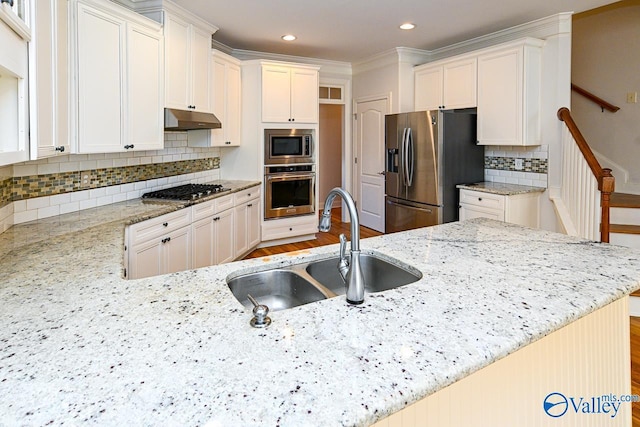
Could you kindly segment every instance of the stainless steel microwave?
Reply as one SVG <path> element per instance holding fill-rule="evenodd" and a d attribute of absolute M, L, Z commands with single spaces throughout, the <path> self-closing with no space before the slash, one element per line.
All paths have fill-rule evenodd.
<path fill-rule="evenodd" d="M 265 147 L 264 160 L 265 165 L 300 163 L 313 163 L 314 153 L 312 130 L 304 129 L 265 129 L 264 134 L 264 145 Z"/>

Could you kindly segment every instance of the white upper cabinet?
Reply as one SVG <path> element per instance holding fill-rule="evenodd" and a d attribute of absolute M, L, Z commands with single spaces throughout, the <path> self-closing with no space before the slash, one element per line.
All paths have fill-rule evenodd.
<path fill-rule="evenodd" d="M 482 145 L 540 145 L 541 56 L 543 41 L 535 39 L 524 39 L 484 51 L 478 57 L 478 143 Z"/>
<path fill-rule="evenodd" d="M 165 46 L 166 92 L 165 106 L 169 108 L 207 112 L 212 112 L 210 94 L 211 38 L 216 29 L 199 23 L 195 24 L 194 19 L 189 13 L 172 4 L 169 9 L 163 9 L 161 14 L 149 13 L 150 17 L 162 16 L 161 21 L 164 25 Z"/>
<path fill-rule="evenodd" d="M 72 128 L 75 132 L 76 151 L 80 153 L 100 153 L 133 150 L 163 149 L 163 115 L 162 109 L 163 89 L 163 42 L 160 25 L 111 2 L 103 0 L 76 0 L 72 2 L 75 15 L 72 40 L 75 83 L 74 89 L 77 102 L 73 103 L 75 124 Z"/>
<path fill-rule="evenodd" d="M 477 62 L 475 56 L 460 58 L 453 60 L 440 61 L 423 65 L 415 68 L 414 72 L 415 80 L 415 111 L 439 109 L 452 109 L 477 107 Z"/>
<path fill-rule="evenodd" d="M 32 160 L 63 154 L 69 154 L 70 147 L 69 128 L 69 87 L 68 8 L 68 0 L 30 0 L 30 14 L 33 37 L 30 45 L 29 54 L 31 88 L 29 96 L 30 100 L 30 148 Z"/>
<path fill-rule="evenodd" d="M 283 65 L 264 64 L 262 68 L 262 122 L 285 123 L 289 122 L 308 123 L 318 123 L 318 72 L 316 67 L 294 67 Z"/>
<path fill-rule="evenodd" d="M 210 80 L 212 107 L 213 112 L 223 125 L 220 129 L 190 131 L 188 139 L 191 146 L 206 147 L 230 147 L 239 146 L 241 142 L 241 98 L 242 94 L 240 61 L 215 49 L 212 53 L 212 63 Z"/>

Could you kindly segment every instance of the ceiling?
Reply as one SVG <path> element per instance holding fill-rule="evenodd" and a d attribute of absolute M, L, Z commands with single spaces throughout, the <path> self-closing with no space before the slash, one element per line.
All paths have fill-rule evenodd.
<path fill-rule="evenodd" d="M 213 38 L 233 49 L 265 52 L 349 62 L 356 62 L 395 47 L 406 47 L 431 50 L 562 12 L 581 12 L 614 2 L 609 0 L 402 0 L 173 0 L 178 4 L 220 28 Z M 406 21 L 418 25 L 414 30 L 404 31 L 397 27 Z M 294 34 L 299 38 L 293 42 L 284 42 L 280 37 L 286 34 Z"/>

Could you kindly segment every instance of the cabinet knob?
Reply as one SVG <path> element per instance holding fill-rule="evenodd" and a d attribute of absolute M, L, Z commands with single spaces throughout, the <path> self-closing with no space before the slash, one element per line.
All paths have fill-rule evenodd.
<path fill-rule="evenodd" d="M 55 151 L 62 152 L 66 151 L 65 150 L 65 147 L 63 146 L 57 146 L 59 147 L 55 147 Z"/>
<path fill-rule="evenodd" d="M 128 144 L 130 145 L 126 145 L 125 144 L 124 149 L 132 149 L 134 148 L 134 144 Z"/>
<path fill-rule="evenodd" d="M 161 243 L 162 241 L 162 243 L 166 243 L 170 241 L 172 239 L 169 237 L 162 239 Z"/>
<path fill-rule="evenodd" d="M 165 227 L 169 226 L 168 225 L 168 222 L 164 222 L 162 225 Z"/>
<path fill-rule="evenodd" d="M 482 201 L 482 197 L 481 199 L 479 196 L 478 201 Z"/>
<path fill-rule="evenodd" d="M 291 121 L 295 121 L 295 118 L 292 118 Z"/>
<path fill-rule="evenodd" d="M 253 205 L 252 204 L 248 204 L 247 207 L 252 207 Z"/>
<path fill-rule="evenodd" d="M 226 141 L 225 144 L 230 145 L 231 143 L 231 141 Z"/>
<path fill-rule="evenodd" d="M 292 229 L 294 228 L 289 228 L 290 231 L 294 230 Z"/>

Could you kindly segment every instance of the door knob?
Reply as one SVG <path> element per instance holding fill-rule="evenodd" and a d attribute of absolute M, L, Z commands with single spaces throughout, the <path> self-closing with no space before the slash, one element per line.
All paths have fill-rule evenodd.
<path fill-rule="evenodd" d="M 380 175 L 386 175 L 386 172 L 384 171 L 382 171 L 377 173 Z"/>

